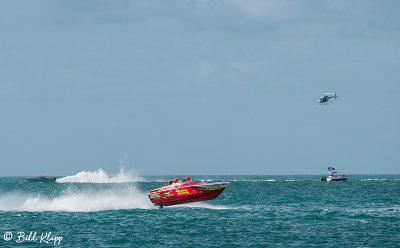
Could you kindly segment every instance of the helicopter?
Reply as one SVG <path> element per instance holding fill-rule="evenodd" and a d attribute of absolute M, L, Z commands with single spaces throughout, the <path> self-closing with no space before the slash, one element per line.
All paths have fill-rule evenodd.
<path fill-rule="evenodd" d="M 337 99 L 338 98 L 336 94 L 336 92 L 332 93 L 322 93 L 323 97 L 322 95 L 318 100 L 318 101 L 321 105 L 322 103 L 327 104 L 327 103 L 329 100 L 329 99 L 333 98 Z"/>

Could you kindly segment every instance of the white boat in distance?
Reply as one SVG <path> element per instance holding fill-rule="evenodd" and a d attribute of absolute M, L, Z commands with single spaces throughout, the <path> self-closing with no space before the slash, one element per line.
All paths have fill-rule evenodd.
<path fill-rule="evenodd" d="M 328 167 L 329 175 L 328 177 L 323 177 L 322 176 L 321 181 L 331 182 L 344 182 L 348 179 L 345 175 L 343 172 L 343 174 L 338 176 L 336 175 L 337 173 L 333 167 Z"/>

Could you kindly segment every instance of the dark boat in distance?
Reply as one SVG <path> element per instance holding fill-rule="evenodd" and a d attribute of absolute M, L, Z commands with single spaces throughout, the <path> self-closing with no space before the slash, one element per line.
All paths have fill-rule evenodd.
<path fill-rule="evenodd" d="M 55 182 L 56 180 L 56 178 L 54 177 L 46 177 L 41 175 L 41 176 L 36 177 L 32 178 L 27 178 L 28 181 L 33 182 Z"/>
<path fill-rule="evenodd" d="M 168 206 L 201 201 L 211 200 L 219 196 L 224 190 L 228 186 L 229 182 L 221 182 L 209 183 L 198 181 L 191 181 L 190 178 L 187 181 L 179 182 L 175 179 L 177 181 L 164 185 L 163 187 L 149 191 L 148 194 L 149 198 L 153 204 L 157 205 L 159 208 L 163 208 L 164 206 Z"/>

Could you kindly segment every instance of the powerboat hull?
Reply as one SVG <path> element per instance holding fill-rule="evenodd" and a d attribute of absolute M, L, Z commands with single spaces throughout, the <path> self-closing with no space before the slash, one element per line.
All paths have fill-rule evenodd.
<path fill-rule="evenodd" d="M 329 178 L 329 177 L 325 180 L 328 182 L 345 182 L 347 179 L 347 177 L 342 178 L 344 177 L 336 178 Z"/>
<path fill-rule="evenodd" d="M 332 182 L 344 182 L 349 178 L 345 177 L 335 177 L 329 176 L 327 177 L 323 177 L 322 176 L 321 181 Z"/>
<path fill-rule="evenodd" d="M 56 180 L 56 178 L 52 177 L 49 178 L 45 177 L 37 177 L 33 178 L 27 178 L 28 181 L 33 182 L 55 182 Z"/>
<path fill-rule="evenodd" d="M 228 186 L 229 182 L 219 182 L 213 183 L 197 182 L 193 182 L 189 181 L 191 182 L 175 183 L 156 189 L 149 191 L 148 194 L 150 201 L 156 205 L 161 208 L 167 206 L 196 202 L 210 200 L 214 199 L 220 195 L 224 190 Z"/>

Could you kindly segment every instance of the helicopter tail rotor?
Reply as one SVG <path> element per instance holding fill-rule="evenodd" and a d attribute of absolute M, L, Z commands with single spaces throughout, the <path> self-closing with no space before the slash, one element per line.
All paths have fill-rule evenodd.
<path fill-rule="evenodd" d="M 338 97 L 336 93 L 335 91 L 333 98 L 334 97 L 336 100 Z"/>

